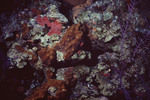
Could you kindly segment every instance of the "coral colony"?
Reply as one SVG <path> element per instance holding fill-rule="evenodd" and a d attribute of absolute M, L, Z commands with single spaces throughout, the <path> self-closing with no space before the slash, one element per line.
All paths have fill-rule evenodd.
<path fill-rule="evenodd" d="M 149 0 L 17 0 L 8 1 L 8 3 L 2 4 L 0 9 L 0 78 L 0 97 L 4 100 L 150 100 L 150 13 Z"/>

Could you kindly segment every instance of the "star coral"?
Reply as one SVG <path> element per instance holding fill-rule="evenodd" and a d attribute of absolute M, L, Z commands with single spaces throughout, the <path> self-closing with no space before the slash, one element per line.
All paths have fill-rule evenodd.
<path fill-rule="evenodd" d="M 36 20 L 38 23 L 40 25 L 44 27 L 46 24 L 48 27 L 52 27 L 51 28 L 47 34 L 49 36 L 53 34 L 61 34 L 62 26 L 58 21 L 50 22 L 47 16 L 44 16 L 42 19 L 41 16 L 38 16 L 36 19 Z"/>

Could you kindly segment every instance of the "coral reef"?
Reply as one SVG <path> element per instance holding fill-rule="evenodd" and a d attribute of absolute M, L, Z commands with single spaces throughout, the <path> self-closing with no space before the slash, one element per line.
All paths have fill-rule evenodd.
<path fill-rule="evenodd" d="M 149 66 L 150 64 L 150 44 L 149 13 L 148 8 L 141 13 L 143 2 L 139 0 L 73 0 L 32 0 L 32 3 L 26 9 L 15 11 L 12 13 L 5 13 L 0 15 L 0 44 L 6 45 L 6 50 L 1 50 L 0 51 L 6 51 L 8 56 L 0 61 L 5 61 L 7 58 L 11 65 L 6 68 L 2 66 L 0 69 L 3 70 L 2 77 L 1 77 L 3 84 L 0 83 L 0 92 L 2 93 L 5 82 L 6 86 L 10 85 L 3 94 L 6 94 L 6 100 L 8 100 L 7 94 L 13 94 L 12 90 L 9 92 L 13 86 L 17 86 L 14 90 L 21 94 L 21 99 L 24 98 L 31 100 L 35 100 L 39 99 L 46 100 L 106 100 L 149 100 L 149 96 L 150 92 L 149 88 L 150 80 L 149 82 L 150 74 Z M 19 79 L 15 77 L 11 80 L 7 77 L 5 78 L 4 72 L 6 69 L 11 70 L 18 70 L 27 72 L 27 73 L 31 71 L 31 79 L 25 78 L 29 75 L 24 73 L 24 79 L 20 78 L 18 82 L 13 82 Z M 15 76 L 19 77 L 23 74 L 21 72 Z M 4 63 L 0 63 L 0 65 L 5 65 Z M 22 85 L 13 85 L 16 83 Z M 3 81 L 3 77 L 7 80 Z M 10 82 L 14 84 L 8 84 L 10 80 Z M 15 73 L 10 73 L 10 76 Z"/>

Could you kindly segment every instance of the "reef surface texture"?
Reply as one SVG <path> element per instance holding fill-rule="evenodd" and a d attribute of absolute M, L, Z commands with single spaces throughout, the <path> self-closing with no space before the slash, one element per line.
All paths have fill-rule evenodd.
<path fill-rule="evenodd" d="M 1 58 L 7 59 L 8 64 L 0 63 L 0 80 L 0 94 L 4 94 L 2 98 L 11 99 L 8 97 L 12 97 L 16 100 L 94 100 L 150 100 L 150 58 L 150 10 L 145 9 L 144 5 L 148 5 L 148 1 L 142 2 L 142 0 L 31 0 L 31 4 L 23 9 L 17 9 L 12 12 L 0 14 L 0 44 L 4 44 L 0 47 Z M 2 49 L 5 45 L 6 50 Z M 14 95 L 11 91 L 15 91 Z M 2 52 L 6 52 L 3 55 Z M 4 61 L 0 59 L 1 62 Z"/>

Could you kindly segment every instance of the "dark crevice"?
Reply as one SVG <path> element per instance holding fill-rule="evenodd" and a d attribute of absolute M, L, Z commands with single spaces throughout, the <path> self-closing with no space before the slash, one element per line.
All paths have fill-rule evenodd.
<path fill-rule="evenodd" d="M 69 23 L 68 24 L 70 27 L 73 23 L 72 14 L 72 10 L 73 6 L 69 5 L 68 3 L 63 1 L 64 0 L 57 0 L 62 3 L 61 4 L 61 5 L 59 9 L 61 14 L 62 13 L 69 21 L 68 20 Z"/>
<path fill-rule="evenodd" d="M 1 81 L 0 86 L 0 94 L 1 94 L 0 98 L 3 98 L 5 100 L 23 100 L 25 97 L 24 93 L 26 90 L 27 89 L 28 89 L 30 85 L 32 80 L 33 80 L 33 74 L 34 70 L 29 66 L 27 66 L 21 69 L 17 68 L 15 68 L 11 69 L 7 71 L 6 70 L 6 75 L 4 79 Z M 19 90 L 20 89 L 22 90 Z"/>
<path fill-rule="evenodd" d="M 31 2 L 31 0 L 2 0 L 0 3 L 0 14 L 6 12 L 4 13 L 9 12 L 13 12 L 16 11 L 14 12 L 20 11 L 20 10 L 25 8 L 28 7 L 28 6 Z"/>

